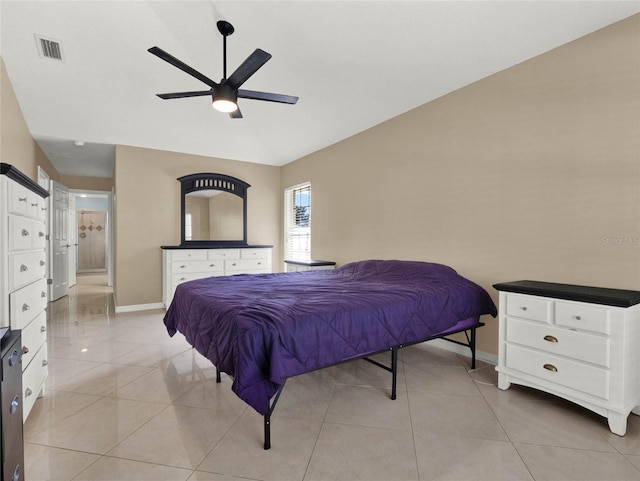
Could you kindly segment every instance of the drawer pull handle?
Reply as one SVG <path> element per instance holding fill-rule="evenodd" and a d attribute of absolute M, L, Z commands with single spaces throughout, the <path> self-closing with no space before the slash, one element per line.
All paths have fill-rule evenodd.
<path fill-rule="evenodd" d="M 37 207 L 38 205 L 38 203 L 32 203 L 31 206 L 33 207 Z"/>
<path fill-rule="evenodd" d="M 45 237 L 45 233 L 41 231 L 39 231 L 39 237 Z"/>
<path fill-rule="evenodd" d="M 40 266 L 45 266 L 45 261 L 41 260 L 40 261 Z"/>
<path fill-rule="evenodd" d="M 186 268 L 186 266 L 185 265 L 181 265 L 180 268 Z"/>
<path fill-rule="evenodd" d="M 554 343 L 558 343 L 558 339 L 556 337 L 549 335 L 545 335 L 543 339 L 546 341 Z"/>
<path fill-rule="evenodd" d="M 47 296 L 46 292 L 42 291 L 41 294 L 41 298 L 45 298 Z"/>
<path fill-rule="evenodd" d="M 549 371 L 556 372 L 559 370 L 554 365 L 550 364 L 544 364 L 543 368 Z"/>
<path fill-rule="evenodd" d="M 261 262 L 258 262 L 257 265 L 261 265 Z"/>
<path fill-rule="evenodd" d="M 42 365 L 43 367 L 48 365 L 48 360 L 45 359 L 42 361 Z"/>
<path fill-rule="evenodd" d="M 521 310 L 526 311 L 527 311 L 527 307 L 526 306 L 522 306 L 521 309 Z"/>
<path fill-rule="evenodd" d="M 232 266 L 236 266 L 236 263 L 233 263 Z"/>
<path fill-rule="evenodd" d="M 11 354 L 9 358 L 9 366 L 11 366 L 15 365 L 18 361 L 19 357 L 18 352 L 17 350 L 14 350 Z"/>
<path fill-rule="evenodd" d="M 22 264 L 20 267 L 20 272 L 24 272 L 28 271 L 28 267 L 26 265 Z"/>
<path fill-rule="evenodd" d="M 180 281 L 184 281 L 187 279 L 183 277 L 184 278 L 180 278 Z"/>
<path fill-rule="evenodd" d="M 23 356 L 24 354 L 28 354 L 30 351 L 28 347 L 27 346 L 23 346 L 22 351 Z"/>
<path fill-rule="evenodd" d="M 30 308 L 30 306 L 28 304 L 24 303 L 22 307 L 22 311 L 24 312 L 29 310 Z"/>
<path fill-rule="evenodd" d="M 45 326 L 41 326 L 40 332 L 42 333 L 46 332 L 46 328 Z"/>
<path fill-rule="evenodd" d="M 29 231 L 25 229 L 22 229 L 22 236 L 29 236 Z"/>
<path fill-rule="evenodd" d="M 215 267 L 215 264 L 210 264 L 210 267 Z"/>
<path fill-rule="evenodd" d="M 26 197 L 22 198 L 18 197 L 18 201 L 21 202 L 25 202 L 26 204 L 27 199 Z"/>
<path fill-rule="evenodd" d="M 580 315 L 576 315 L 575 318 L 575 319 L 579 321 L 581 320 L 581 316 Z"/>
<path fill-rule="evenodd" d="M 25 398 L 31 396 L 33 393 L 33 391 L 29 388 L 28 387 L 25 391 Z"/>
<path fill-rule="evenodd" d="M 10 414 L 11 414 L 15 413 L 19 406 L 19 398 L 17 394 L 12 400 L 10 404 Z"/>

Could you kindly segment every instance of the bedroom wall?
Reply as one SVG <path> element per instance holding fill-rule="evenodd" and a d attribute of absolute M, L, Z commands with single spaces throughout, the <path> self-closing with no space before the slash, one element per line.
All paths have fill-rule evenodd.
<path fill-rule="evenodd" d="M 640 41 L 640 15 L 635 16 L 468 86 L 346 140 L 283 167 L 281 189 L 308 180 L 312 185 L 312 257 L 345 263 L 368 258 L 425 260 L 451 265 L 463 275 L 484 286 L 498 302 L 493 283 L 522 279 L 529 279 L 640 290 Z M 497 355 L 497 321 L 487 317 L 488 326 L 479 331 L 478 348 Z"/>
<path fill-rule="evenodd" d="M 0 57 L 0 162 L 11 164 L 33 180 L 37 182 L 37 168 L 39 164 L 46 171 L 53 180 L 59 180 L 59 174 L 32 137 L 28 129 L 3 62 Z"/>
<path fill-rule="evenodd" d="M 274 266 L 280 257 L 281 227 L 279 223 L 281 207 L 280 180 L 280 168 L 266 165 L 126 146 L 116 146 L 114 182 L 116 187 L 114 212 L 115 228 L 115 248 L 114 290 L 117 307 L 160 303 L 162 295 L 161 277 L 162 273 L 161 245 L 180 245 L 180 184 L 176 179 L 184 175 L 203 172 L 222 173 L 239 178 L 252 185 L 248 190 L 248 240 L 249 244 L 274 245 Z"/>

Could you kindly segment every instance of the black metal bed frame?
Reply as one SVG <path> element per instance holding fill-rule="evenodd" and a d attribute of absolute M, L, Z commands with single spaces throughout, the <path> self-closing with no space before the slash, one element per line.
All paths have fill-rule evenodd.
<path fill-rule="evenodd" d="M 470 348 L 471 352 L 471 369 L 475 369 L 476 353 L 476 329 L 486 324 L 479 322 L 473 326 L 439 335 L 430 337 L 422 340 L 403 344 L 342 361 L 326 366 L 309 371 L 310 372 L 342 364 L 356 360 L 362 359 L 387 371 L 392 374 L 392 380 L 391 399 L 395 400 L 397 396 L 397 357 L 399 349 L 421 343 L 436 339 L 440 339 Z M 286 383 L 285 378 L 271 402 L 267 411 L 263 416 L 264 422 L 264 450 L 271 449 L 271 438 L 270 434 L 271 417 Z M 388 366 L 368 357 L 388 351 L 391 351 L 391 366 Z M 447 338 L 447 336 L 461 332 L 464 332 L 467 342 L 463 342 Z M 216 366 L 216 382 L 221 383 L 221 374 Z"/>

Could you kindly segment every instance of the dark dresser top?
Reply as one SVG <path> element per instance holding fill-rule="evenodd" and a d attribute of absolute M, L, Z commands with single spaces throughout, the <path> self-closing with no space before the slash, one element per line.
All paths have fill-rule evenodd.
<path fill-rule="evenodd" d="M 493 287 L 499 291 L 503 291 L 524 294 L 555 298 L 590 303 L 620 307 L 630 307 L 640 303 L 640 291 L 616 289 L 536 281 L 528 280 L 518 281 L 494 284 Z"/>

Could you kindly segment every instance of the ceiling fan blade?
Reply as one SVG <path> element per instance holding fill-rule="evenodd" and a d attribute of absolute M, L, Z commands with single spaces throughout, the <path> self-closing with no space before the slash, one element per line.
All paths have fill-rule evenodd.
<path fill-rule="evenodd" d="M 179 92 L 171 93 L 155 94 L 159 97 L 163 99 L 172 99 L 190 97 L 212 95 L 212 89 L 204 91 L 197 91 Z"/>
<path fill-rule="evenodd" d="M 238 97 L 243 98 L 259 100 L 282 103 L 290 104 L 294 104 L 298 101 L 299 97 L 280 94 L 248 90 L 238 89 Z"/>
<path fill-rule="evenodd" d="M 229 113 L 229 117 L 237 119 L 238 118 L 243 118 L 243 116 L 239 108 L 239 107 L 234 111 Z"/>
<path fill-rule="evenodd" d="M 225 82 L 228 85 L 235 89 L 238 88 L 272 57 L 270 54 L 260 49 L 256 49 L 233 73 Z"/>
<path fill-rule="evenodd" d="M 182 70 L 188 74 L 192 76 L 213 88 L 219 85 L 214 81 L 199 72 L 175 57 L 158 47 L 154 46 L 154 47 L 148 49 L 148 51 L 163 60 Z"/>

